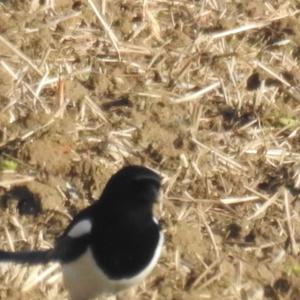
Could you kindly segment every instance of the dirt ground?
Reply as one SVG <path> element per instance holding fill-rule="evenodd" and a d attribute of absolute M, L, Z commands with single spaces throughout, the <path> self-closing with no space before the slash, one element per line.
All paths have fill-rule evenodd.
<path fill-rule="evenodd" d="M 97 199 L 108 178 L 124 164 L 142 164 L 160 172 L 164 178 L 163 191 L 156 213 L 163 225 L 166 237 L 165 248 L 159 264 L 145 283 L 135 289 L 130 296 L 121 294 L 120 299 L 153 300 L 192 300 L 196 299 L 257 300 L 300 300 L 300 101 L 300 6 L 299 1 L 279 1 L 113 0 L 109 1 L 53 0 L 1 0 L 0 8 L 0 248 L 7 249 L 49 248 L 73 215 Z M 2 264 L 0 268 L 0 299 L 67 299 L 59 269 L 56 265 L 31 267 Z"/>

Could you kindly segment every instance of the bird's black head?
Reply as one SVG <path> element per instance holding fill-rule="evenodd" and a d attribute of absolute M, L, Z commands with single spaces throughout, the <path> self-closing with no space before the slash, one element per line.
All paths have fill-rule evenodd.
<path fill-rule="evenodd" d="M 100 202 L 110 205 L 117 206 L 121 208 L 126 206 L 126 208 L 137 210 L 140 208 L 147 208 L 151 209 L 158 197 L 161 184 L 161 177 L 153 171 L 145 167 L 133 165 L 124 167 L 112 176 L 108 182 L 100 198 Z"/>

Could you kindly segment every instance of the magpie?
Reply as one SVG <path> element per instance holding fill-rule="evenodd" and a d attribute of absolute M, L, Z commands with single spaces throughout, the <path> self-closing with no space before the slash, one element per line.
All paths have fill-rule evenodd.
<path fill-rule="evenodd" d="M 114 294 L 141 282 L 153 269 L 159 259 L 164 239 L 160 226 L 153 215 L 153 206 L 158 198 L 161 185 L 161 177 L 155 172 L 143 166 L 131 165 L 122 168 L 111 177 L 104 188 L 100 198 L 88 207 L 79 212 L 67 227 L 64 232 L 57 240 L 54 247 L 48 250 L 11 252 L 7 251 L 0 251 L 0 263 L 5 261 L 28 264 L 43 264 L 53 261 L 57 261 L 61 264 L 64 282 L 72 300 L 83 300 L 92 299 L 99 295 Z"/>

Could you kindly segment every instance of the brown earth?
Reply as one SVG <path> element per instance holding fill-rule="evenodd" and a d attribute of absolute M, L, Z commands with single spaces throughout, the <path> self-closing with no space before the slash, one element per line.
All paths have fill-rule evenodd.
<path fill-rule="evenodd" d="M 152 167 L 164 176 L 163 194 L 157 212 L 166 234 L 166 245 L 159 265 L 145 283 L 128 295 L 120 296 L 124 299 L 227 299 L 260 300 L 300 299 L 300 198 L 300 155 L 299 82 L 300 36 L 299 1 L 212 1 L 155 1 L 129 0 L 95 1 L 112 31 L 107 31 L 98 19 L 89 1 L 34 1 L 6 0 L 0 3 L 0 246 L 5 249 L 49 248 L 74 214 L 96 200 L 108 178 L 123 165 L 134 163 Z M 67 299 L 58 268 L 43 277 L 52 266 L 30 267 L 3 265 L 0 269 L 0 299 Z M 216 83 L 215 88 L 200 95 L 196 92 Z M 16 189 L 22 185 L 27 191 Z"/>

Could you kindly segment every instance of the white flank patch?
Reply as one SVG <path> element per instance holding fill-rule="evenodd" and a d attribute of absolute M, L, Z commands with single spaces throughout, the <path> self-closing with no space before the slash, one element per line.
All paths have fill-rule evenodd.
<path fill-rule="evenodd" d="M 90 233 L 92 228 L 92 224 L 90 220 L 86 219 L 83 220 L 75 224 L 68 233 L 67 235 L 71 238 L 78 238 L 82 236 Z"/>
<path fill-rule="evenodd" d="M 86 252 L 75 261 L 66 264 L 62 264 L 62 267 L 65 285 L 69 292 L 72 300 L 81 300 L 92 299 L 99 295 L 115 293 L 119 291 L 130 287 L 141 282 L 153 269 L 159 259 L 161 251 L 163 245 L 164 237 L 162 233 L 160 233 L 159 242 L 150 262 L 141 272 L 132 277 L 117 280 L 111 279 L 99 268 L 93 256 L 92 251 L 88 248 Z"/>

